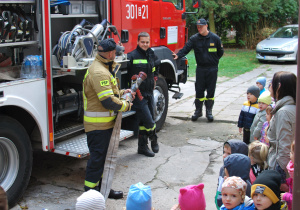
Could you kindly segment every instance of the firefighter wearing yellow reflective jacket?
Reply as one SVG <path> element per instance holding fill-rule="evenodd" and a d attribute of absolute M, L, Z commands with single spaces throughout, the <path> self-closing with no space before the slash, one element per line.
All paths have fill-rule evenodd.
<path fill-rule="evenodd" d="M 93 189 L 100 190 L 101 178 L 103 173 L 106 155 L 115 122 L 116 114 L 114 111 L 120 111 L 122 112 L 131 110 L 131 103 L 125 100 L 121 100 L 119 96 L 131 90 L 119 90 L 116 78 L 115 76 L 119 66 L 114 62 L 116 50 L 116 44 L 113 39 L 107 39 L 99 42 L 98 53 L 94 61 L 87 71 L 84 78 L 83 83 L 84 115 L 84 126 L 87 137 L 87 142 L 90 153 L 90 158 L 87 163 L 85 183 L 85 190 Z M 123 197 L 123 192 L 111 190 L 108 198 L 113 198 L 117 199 Z"/>
<path fill-rule="evenodd" d="M 160 61 L 154 53 L 154 52 L 150 47 L 150 36 L 147 32 L 142 32 L 138 35 L 137 48 L 128 54 L 128 81 L 131 81 L 131 76 L 138 74 L 141 70 L 147 74 L 147 78 L 143 81 L 139 87 L 139 89 L 144 99 L 140 100 L 137 96 L 134 100 L 132 110 L 136 110 L 136 116 L 139 123 L 138 149 L 138 153 L 150 157 L 154 157 L 159 150 L 156 132 L 156 125 L 154 119 L 154 104 L 153 89 L 155 88 L 156 84 L 155 84 L 158 77 L 158 69 Z M 148 137 L 151 142 L 151 147 L 152 151 L 148 148 Z"/>

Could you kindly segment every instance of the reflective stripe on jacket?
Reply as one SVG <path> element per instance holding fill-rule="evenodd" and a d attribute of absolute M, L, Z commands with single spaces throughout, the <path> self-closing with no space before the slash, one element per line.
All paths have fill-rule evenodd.
<path fill-rule="evenodd" d="M 84 78 L 83 83 L 83 90 L 84 112 L 85 110 L 84 119 L 84 123 L 85 131 L 87 132 L 95 130 L 104 130 L 112 128 L 114 126 L 116 115 L 113 111 L 126 111 L 130 110 L 130 106 L 129 102 L 120 99 L 120 95 L 122 95 L 123 91 L 119 91 L 117 81 L 116 79 L 109 70 L 109 64 L 112 65 L 112 70 L 117 64 L 113 62 L 104 58 L 99 55 L 97 55 L 94 61 L 87 71 Z M 108 99 L 109 97 L 119 110 L 111 110 L 107 109 L 102 105 L 101 101 Z"/>
<path fill-rule="evenodd" d="M 149 47 L 147 51 L 145 51 L 138 46 L 137 47 L 137 48 L 131 52 L 130 53 L 129 52 L 127 57 L 129 61 L 127 66 L 128 68 L 128 81 L 131 81 L 131 77 L 134 75 L 139 74 L 140 70 L 147 74 L 147 78 L 143 81 L 139 87 L 139 89 L 144 97 L 145 95 L 143 94 L 153 94 L 154 82 L 154 76 L 158 76 L 159 72 L 160 59 L 155 55 L 153 50 Z"/>

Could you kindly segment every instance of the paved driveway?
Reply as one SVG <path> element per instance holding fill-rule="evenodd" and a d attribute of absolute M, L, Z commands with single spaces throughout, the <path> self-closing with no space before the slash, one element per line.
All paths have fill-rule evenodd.
<path fill-rule="evenodd" d="M 130 185 L 140 182 L 151 186 L 153 196 L 152 200 L 153 206 L 156 210 L 169 210 L 178 200 L 179 189 L 184 186 L 201 182 L 205 183 L 204 191 L 208 210 L 215 209 L 214 198 L 219 170 L 222 164 L 222 148 L 223 142 L 230 138 L 240 138 L 236 124 L 242 104 L 246 99 L 246 91 L 249 86 L 254 85 L 257 77 L 266 75 L 268 82 L 275 72 L 284 70 L 296 73 L 297 66 L 288 64 L 264 64 L 259 68 L 232 79 L 219 81 L 216 88 L 215 105 L 213 111 L 215 118 L 215 123 L 207 123 L 204 117 L 195 122 L 189 120 L 194 110 L 193 102 L 195 93 L 193 78 L 181 87 L 184 94 L 183 98 L 179 100 L 172 99 L 170 92 L 169 110 L 166 124 L 159 134 L 160 151 L 153 159 L 137 154 L 137 139 L 131 138 L 120 143 L 118 163 L 112 187 L 117 190 L 122 190 L 127 193 Z M 83 184 L 87 159 L 77 159 L 51 153 L 39 152 L 34 154 L 34 164 L 31 180 L 23 198 L 13 210 L 22 209 L 38 210 L 45 209 L 74 209 L 77 197 L 83 192 Z M 126 203 L 126 198 L 119 200 L 107 200 L 107 210 L 122 210 Z"/>

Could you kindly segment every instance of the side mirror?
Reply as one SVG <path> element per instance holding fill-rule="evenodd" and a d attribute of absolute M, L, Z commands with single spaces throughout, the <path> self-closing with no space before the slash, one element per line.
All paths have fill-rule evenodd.
<path fill-rule="evenodd" d="M 193 0 L 193 8 L 200 8 L 201 6 L 201 0 Z"/>
<path fill-rule="evenodd" d="M 199 10 L 196 12 L 186 12 L 183 14 L 197 14 L 198 13 L 201 6 L 201 0 L 193 0 L 192 2 L 193 8 L 195 8 Z M 183 19 L 186 17 L 182 17 Z"/>

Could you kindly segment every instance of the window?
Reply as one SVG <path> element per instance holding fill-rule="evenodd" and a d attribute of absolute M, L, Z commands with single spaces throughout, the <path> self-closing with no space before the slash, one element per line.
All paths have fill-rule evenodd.
<path fill-rule="evenodd" d="M 298 27 L 284 27 L 279 29 L 276 32 L 270 36 L 273 38 L 298 38 Z"/>
<path fill-rule="evenodd" d="M 181 10 L 183 9 L 183 0 L 163 0 L 163 2 L 170 2 L 174 4 L 172 5 L 174 5 L 176 9 Z"/>

